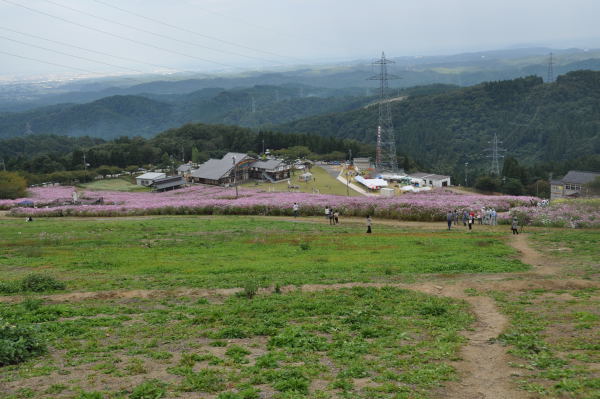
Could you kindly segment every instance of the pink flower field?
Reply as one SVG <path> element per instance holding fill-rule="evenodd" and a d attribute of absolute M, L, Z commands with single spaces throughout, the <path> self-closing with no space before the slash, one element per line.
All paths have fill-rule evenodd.
<path fill-rule="evenodd" d="M 600 228 L 600 200 L 571 199 L 571 200 L 553 202 L 549 207 L 518 207 L 511 209 L 510 213 L 511 217 L 514 216 L 530 225 L 539 226 L 559 227 L 582 228 Z"/>
<path fill-rule="evenodd" d="M 16 216 L 116 216 L 174 214 L 228 214 L 251 215 L 291 215 L 293 202 L 299 203 L 301 215 L 324 215 L 324 208 L 328 205 L 338 210 L 343 216 L 371 216 L 407 220 L 430 221 L 443 221 L 448 210 L 478 210 L 484 207 L 493 207 L 500 212 L 507 211 L 514 206 L 528 206 L 539 199 L 533 197 L 499 196 L 491 196 L 472 194 L 458 194 L 442 189 L 419 193 L 412 193 L 393 198 L 365 197 L 351 197 L 298 193 L 267 192 L 245 188 L 239 188 L 240 197 L 235 199 L 235 189 L 211 186 L 198 185 L 184 189 L 162 193 L 138 192 L 86 191 L 79 197 L 88 202 L 103 197 L 104 205 L 73 205 L 69 203 L 74 187 L 33 188 L 30 192 L 30 198 L 0 201 L 0 209 L 10 209 L 10 214 Z M 33 201 L 36 208 L 17 207 L 18 203 L 26 200 Z"/>

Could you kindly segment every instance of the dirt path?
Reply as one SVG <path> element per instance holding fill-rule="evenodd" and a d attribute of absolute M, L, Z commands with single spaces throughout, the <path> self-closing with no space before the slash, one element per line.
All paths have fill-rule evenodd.
<path fill-rule="evenodd" d="M 500 312 L 491 298 L 484 296 L 470 296 L 465 293 L 465 289 L 513 291 L 536 288 L 555 289 L 600 287 L 600 282 L 584 280 L 547 278 L 557 274 L 560 268 L 548 262 L 543 256 L 529 245 L 525 234 L 511 237 L 507 242 L 519 251 L 521 260 L 525 263 L 532 265 L 533 269 L 530 273 L 471 275 L 450 281 L 435 278 L 433 282 L 410 284 L 369 283 L 315 284 L 281 287 L 282 292 L 290 292 L 298 290 L 309 292 L 356 287 L 394 287 L 413 290 L 433 295 L 448 297 L 468 302 L 476 319 L 472 330 L 464 333 L 467 343 L 462 347 L 460 355 L 462 360 L 454 364 L 460 376 L 460 381 L 451 383 L 438 392 L 438 397 L 452 399 L 525 399 L 530 397 L 527 393 L 518 389 L 511 379 L 512 370 L 509 365 L 511 360 L 504 347 L 494 340 L 508 327 L 508 319 Z M 190 289 L 87 292 L 47 295 L 40 298 L 53 302 L 66 302 L 95 299 L 157 298 L 175 296 L 221 298 L 240 292 L 240 288 L 228 289 Z M 405 227 L 418 226 L 422 227 L 424 223 L 388 221 L 392 224 Z M 0 302 L 15 302 L 21 300 L 20 295 L 0 298 Z M 260 293 L 266 294 L 272 292 L 273 288 L 263 288 Z M 444 224 L 430 224 L 433 229 L 444 228 Z M 302 218 L 297 222 L 308 221 L 313 218 Z M 293 221 L 293 218 L 277 218 Z"/>

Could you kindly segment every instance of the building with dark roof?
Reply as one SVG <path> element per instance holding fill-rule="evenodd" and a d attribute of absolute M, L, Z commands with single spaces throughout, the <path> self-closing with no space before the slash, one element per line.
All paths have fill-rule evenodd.
<path fill-rule="evenodd" d="M 571 198 L 590 195 L 589 190 L 587 190 L 586 185 L 590 183 L 597 178 L 600 177 L 600 173 L 596 172 L 580 171 L 569 171 L 562 179 L 552 180 L 551 183 L 551 200 L 562 198 Z"/>
<path fill-rule="evenodd" d="M 159 191 L 159 192 L 177 189 L 185 186 L 186 182 L 182 176 L 170 176 L 165 178 L 155 179 L 151 185 L 155 191 Z"/>
<path fill-rule="evenodd" d="M 291 166 L 282 160 L 276 159 L 269 159 L 265 160 L 259 160 L 251 164 L 251 177 L 260 180 L 267 180 L 273 182 L 288 179 L 290 175 Z"/>
<path fill-rule="evenodd" d="M 221 159 L 210 159 L 206 162 L 202 164 L 196 169 L 191 171 L 190 175 L 192 182 L 215 185 L 229 185 L 234 183 L 241 183 L 250 179 L 250 165 L 255 162 L 255 159 L 243 153 L 237 153 L 229 152 Z"/>

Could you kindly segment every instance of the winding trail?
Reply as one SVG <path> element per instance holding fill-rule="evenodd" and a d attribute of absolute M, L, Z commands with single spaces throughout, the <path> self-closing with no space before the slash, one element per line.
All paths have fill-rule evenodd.
<path fill-rule="evenodd" d="M 472 296 L 465 293 L 465 289 L 512 291 L 536 288 L 556 289 L 600 287 L 600 283 L 586 280 L 549 278 L 557 275 L 561 267 L 553 264 L 528 244 L 526 233 L 509 238 L 507 243 L 519 251 L 521 261 L 532 266 L 532 270 L 526 273 L 509 273 L 462 276 L 452 280 L 434 279 L 433 282 L 408 284 L 372 283 L 312 284 L 281 287 L 282 292 L 290 292 L 298 290 L 309 292 L 356 287 L 394 287 L 413 290 L 429 294 L 463 300 L 469 303 L 476 320 L 471 330 L 463 334 L 467 341 L 460 351 L 461 360 L 453 364 L 460 376 L 460 381 L 450 383 L 435 393 L 439 398 L 458 399 L 525 399 L 532 397 L 526 392 L 518 389 L 511 379 L 511 374 L 515 371 L 509 367 L 511 359 L 506 350 L 496 339 L 509 326 L 509 320 L 500 312 L 492 299 L 486 296 Z M 97 299 L 157 298 L 183 295 L 191 297 L 210 297 L 214 298 L 230 296 L 242 290 L 240 287 L 226 289 L 188 289 L 79 292 L 39 296 L 51 302 L 67 302 Z M 22 300 L 21 296 L 0 296 L 0 302 L 14 302 Z M 273 288 L 263 288 L 259 293 L 266 294 L 272 292 Z"/>

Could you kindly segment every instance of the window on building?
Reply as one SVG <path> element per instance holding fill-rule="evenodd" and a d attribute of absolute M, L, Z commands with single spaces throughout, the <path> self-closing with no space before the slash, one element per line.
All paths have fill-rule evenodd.
<path fill-rule="evenodd" d="M 570 184 L 566 184 L 565 188 L 568 190 L 571 190 L 571 185 Z"/>

